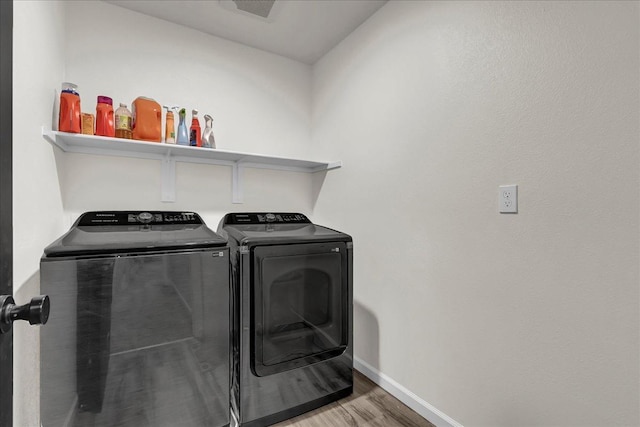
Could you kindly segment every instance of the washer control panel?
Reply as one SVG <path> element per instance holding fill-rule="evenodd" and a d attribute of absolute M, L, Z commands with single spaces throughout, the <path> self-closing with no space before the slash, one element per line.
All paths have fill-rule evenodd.
<path fill-rule="evenodd" d="M 77 222 L 77 226 L 133 225 L 136 224 L 162 224 L 169 225 L 174 224 L 195 225 L 204 224 L 201 218 L 195 212 L 163 211 L 101 211 L 99 212 L 88 212 L 82 215 Z"/>
<path fill-rule="evenodd" d="M 230 224 L 267 224 L 271 223 L 286 224 L 298 224 L 311 223 L 311 221 L 304 215 L 300 213 L 231 213 L 226 216 L 225 223 Z"/>

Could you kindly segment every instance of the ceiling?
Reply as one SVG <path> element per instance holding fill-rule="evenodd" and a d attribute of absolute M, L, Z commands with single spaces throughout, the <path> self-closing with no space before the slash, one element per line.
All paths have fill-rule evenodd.
<path fill-rule="evenodd" d="M 231 0 L 169 0 L 159 1 L 137 0 L 102 0 L 112 4 L 204 32 L 216 36 L 290 58 L 308 64 L 313 64 L 352 32 L 376 11 L 385 4 L 388 0 L 274 0 L 256 0 L 235 2 Z M 238 9 L 236 5 L 249 4 L 250 8 L 252 3 L 268 3 L 260 10 L 268 9 L 273 4 L 267 19 Z"/>

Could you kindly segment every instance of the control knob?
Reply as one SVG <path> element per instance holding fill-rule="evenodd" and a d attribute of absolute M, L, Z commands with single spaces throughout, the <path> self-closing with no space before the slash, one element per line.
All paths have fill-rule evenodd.
<path fill-rule="evenodd" d="M 144 223 L 149 223 L 153 220 L 153 216 L 151 213 L 147 212 L 143 212 L 139 214 L 138 214 L 137 218 L 139 222 Z"/>
<path fill-rule="evenodd" d="M 265 217 L 267 222 L 272 222 L 276 221 L 276 216 L 274 214 L 270 213 L 267 213 Z"/>

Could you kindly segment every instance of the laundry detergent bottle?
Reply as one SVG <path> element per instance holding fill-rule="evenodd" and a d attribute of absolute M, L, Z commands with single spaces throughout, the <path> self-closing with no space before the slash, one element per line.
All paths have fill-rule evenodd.
<path fill-rule="evenodd" d="M 186 111 L 183 107 L 179 112 L 179 122 L 177 136 L 177 144 L 179 145 L 190 146 L 189 133 L 185 121 Z"/>
<path fill-rule="evenodd" d="M 114 116 L 113 103 L 112 98 L 105 96 L 97 96 L 96 119 L 96 126 L 95 135 L 110 137 L 115 137 Z"/>
<path fill-rule="evenodd" d="M 132 108 L 132 115 L 133 119 L 132 130 L 132 135 L 134 140 L 140 140 L 152 142 L 162 142 L 162 110 L 160 104 L 150 98 L 140 96 L 133 101 Z"/>
<path fill-rule="evenodd" d="M 81 113 L 80 98 L 76 84 L 65 82 L 62 85 L 60 96 L 60 104 L 58 129 L 60 132 L 81 133 Z"/>

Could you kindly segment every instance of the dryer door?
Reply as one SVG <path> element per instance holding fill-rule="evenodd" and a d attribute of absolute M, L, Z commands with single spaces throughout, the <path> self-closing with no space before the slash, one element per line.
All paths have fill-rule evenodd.
<path fill-rule="evenodd" d="M 346 349 L 348 337 L 348 269 L 346 244 L 342 242 L 267 246 L 256 246 L 252 252 L 253 261 L 252 290 L 253 309 L 252 318 L 252 369 L 257 376 L 264 376 L 308 365 L 340 355 Z"/>

